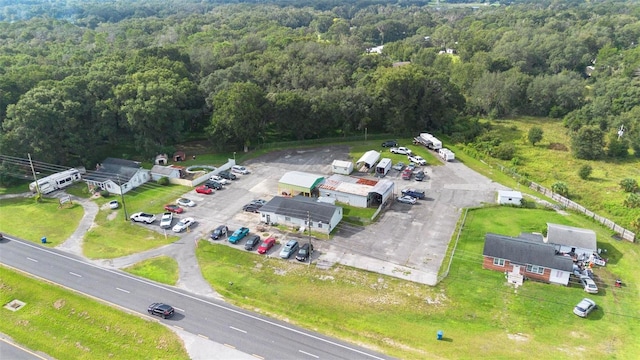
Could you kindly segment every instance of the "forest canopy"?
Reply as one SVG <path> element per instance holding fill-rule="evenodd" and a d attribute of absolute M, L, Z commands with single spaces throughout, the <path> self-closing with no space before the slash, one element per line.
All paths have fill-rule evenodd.
<path fill-rule="evenodd" d="M 209 138 L 216 147 L 242 151 L 263 142 L 349 136 L 367 131 L 405 135 L 427 130 L 450 135 L 454 141 L 468 142 L 488 131 L 476 121 L 480 117 L 541 116 L 559 119 L 573 135 L 574 155 L 588 159 L 626 155 L 625 147 L 640 150 L 640 48 L 640 4 L 618 1 L 585 2 L 567 1 L 488 3 L 401 1 L 240 1 L 229 3 L 214 1 L 16 1 L 3 0 L 0 18 L 0 153 L 22 157 L 28 152 L 46 163 L 92 166 L 113 148 L 128 148 L 147 159 L 161 151 L 167 151 L 187 137 Z M 622 144 L 613 134 L 624 124 L 626 134 Z M 589 149 L 588 144 L 598 144 L 602 149 Z"/>

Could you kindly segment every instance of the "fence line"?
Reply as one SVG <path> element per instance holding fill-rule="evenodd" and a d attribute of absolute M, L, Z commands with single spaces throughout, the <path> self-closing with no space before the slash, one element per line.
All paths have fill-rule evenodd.
<path fill-rule="evenodd" d="M 437 279 L 436 283 L 438 283 L 448 276 L 453 259 L 461 233 L 464 228 L 466 221 L 466 219 L 469 208 L 465 208 L 465 212 L 464 213 L 463 218 L 458 229 L 455 242 L 452 250 L 448 260 L 448 263 L 446 271 L 438 276 Z"/>

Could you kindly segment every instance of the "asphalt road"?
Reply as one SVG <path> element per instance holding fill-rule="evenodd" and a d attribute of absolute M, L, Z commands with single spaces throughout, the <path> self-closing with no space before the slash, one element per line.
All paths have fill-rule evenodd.
<path fill-rule="evenodd" d="M 17 345 L 12 342 L 5 339 L 0 336 L 0 359 L 23 360 L 39 360 L 48 359 L 48 358 L 37 354 L 21 347 Z"/>
<path fill-rule="evenodd" d="M 220 301 L 202 298 L 176 288 L 160 285 L 116 270 L 106 269 L 54 249 L 45 248 L 33 243 L 12 239 L 1 244 L 0 262 L 23 271 L 102 300 L 133 313 L 148 316 L 146 312 L 147 306 L 153 302 L 162 302 L 170 304 L 176 309 L 176 314 L 170 319 L 157 319 L 167 325 L 178 327 L 186 331 L 236 349 L 244 353 L 267 359 L 385 359 L 389 357 L 335 339 L 237 308 Z"/>

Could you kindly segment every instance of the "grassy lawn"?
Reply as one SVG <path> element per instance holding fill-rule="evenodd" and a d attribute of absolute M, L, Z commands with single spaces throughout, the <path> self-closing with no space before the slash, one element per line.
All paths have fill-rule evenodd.
<path fill-rule="evenodd" d="M 0 200 L 0 217 L 2 231 L 15 235 L 26 240 L 40 243 L 43 236 L 47 237 L 47 246 L 51 247 L 58 246 L 68 238 L 75 230 L 84 213 L 82 206 L 78 204 L 59 206 L 58 199 L 43 198 L 41 202 L 37 202 L 32 198 L 21 198 L 6 199 Z"/>
<path fill-rule="evenodd" d="M 11 194 L 15 194 L 29 192 L 29 183 L 30 182 L 26 181 L 22 183 L 21 184 L 8 187 L 0 186 L 0 195 Z"/>
<path fill-rule="evenodd" d="M 533 355 L 542 359 L 571 359 L 585 356 L 631 358 L 640 350 L 640 342 L 635 335 L 640 328 L 636 316 L 639 312 L 637 280 L 638 276 L 637 247 L 631 243 L 613 240 L 611 233 L 579 215 L 564 216 L 552 211 L 495 207 L 470 211 L 454 259 L 449 276 L 434 288 L 337 265 L 329 270 L 321 270 L 294 262 L 268 258 L 201 241 L 197 253 L 204 276 L 214 288 L 229 300 L 245 307 L 358 343 L 362 343 L 391 355 L 408 359 L 437 358 L 477 358 L 481 353 L 484 358 L 509 359 Z M 525 230 L 539 232 L 546 228 L 546 221 L 594 229 L 598 235 L 598 246 L 607 250 L 608 265 L 595 271 L 602 281 L 600 294 L 590 296 L 602 307 L 586 319 L 577 318 L 571 311 L 574 305 L 586 295 L 581 288 L 557 286 L 529 281 L 516 291 L 506 284 L 502 273 L 485 270 L 481 268 L 484 234 L 489 231 L 514 236 Z M 619 289 L 612 287 L 614 279 L 621 277 L 627 286 Z M 445 341 L 439 342 L 435 339 L 437 330 L 444 330 Z"/>
<path fill-rule="evenodd" d="M 149 321 L 122 311 L 116 311 L 110 306 L 67 290 L 22 275 L 0 266 L 0 304 L 5 304 L 15 299 L 25 302 L 26 306 L 15 312 L 2 308 L 2 320 L 0 324 L 0 332 L 8 334 L 16 341 L 32 350 L 41 351 L 57 359 L 189 359 L 180 338 L 167 328 L 154 321 Z"/>
<path fill-rule="evenodd" d="M 123 269 L 124 270 L 132 274 L 150 279 L 165 284 L 174 285 L 177 283 L 179 276 L 178 263 L 173 258 L 166 256 L 159 256 L 157 257 L 145 260 Z"/>

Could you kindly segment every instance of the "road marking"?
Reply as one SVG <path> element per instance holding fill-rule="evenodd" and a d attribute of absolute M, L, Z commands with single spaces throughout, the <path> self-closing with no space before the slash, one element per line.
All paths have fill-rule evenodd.
<path fill-rule="evenodd" d="M 205 339 L 209 340 L 210 339 L 206 336 L 201 334 L 196 335 L 198 336 Z"/>
<path fill-rule="evenodd" d="M 27 259 L 33 262 L 36 262 L 37 264 L 38 260 L 33 259 L 29 257 L 27 257 Z"/>
<path fill-rule="evenodd" d="M 319 356 L 303 351 L 304 350 L 299 350 L 299 352 L 304 354 L 315 358 L 319 358 Z"/>
<path fill-rule="evenodd" d="M 83 277 L 81 275 L 73 272 L 68 272 L 72 275 L 78 277 Z"/>
<path fill-rule="evenodd" d="M 12 342 L 8 341 L 7 339 L 1 338 L 0 337 L 0 341 L 1 341 L 9 345 L 19 349 L 40 359 L 45 360 L 47 359 L 43 357 L 38 354 L 35 353 L 30 350 Z"/>
<path fill-rule="evenodd" d="M 65 255 L 56 252 L 27 242 L 20 241 L 18 244 L 34 249 L 36 251 L 40 251 L 63 258 L 67 260 L 71 261 L 119 276 L 170 292 L 223 310 L 279 328 L 318 341 L 366 356 L 373 359 L 384 360 L 384 358 L 366 352 L 310 333 L 267 319 L 229 307 L 225 305 L 202 299 L 196 296 L 160 285 L 131 275 L 120 273 L 119 271 L 113 270 Z M 114 306 L 130 311 L 130 309 L 111 303 Z M 58 284 L 52 281 L 38 276 L 44 280 L 56 284 Z M 106 301 L 96 296 L 92 296 L 101 301 Z M 71 288 L 71 290 L 85 294 L 87 294 Z"/>
<path fill-rule="evenodd" d="M 116 287 L 116 289 L 122 292 L 126 293 L 130 293 L 130 291 Z"/>
<path fill-rule="evenodd" d="M 231 329 L 241 332 L 246 334 L 247 332 L 247 331 L 233 327 L 234 326 L 230 326 Z"/>
<path fill-rule="evenodd" d="M 265 358 L 256 354 L 250 354 L 253 356 L 259 359 L 265 359 Z"/>
<path fill-rule="evenodd" d="M 224 343 L 223 345 L 233 349 L 236 349 L 236 347 L 232 345 Z"/>
<path fill-rule="evenodd" d="M 182 330 L 184 330 L 184 328 L 176 325 L 172 325 L 176 328 Z"/>
<path fill-rule="evenodd" d="M 184 312 L 185 310 L 180 308 L 174 307 L 174 309 L 179 311 Z"/>

